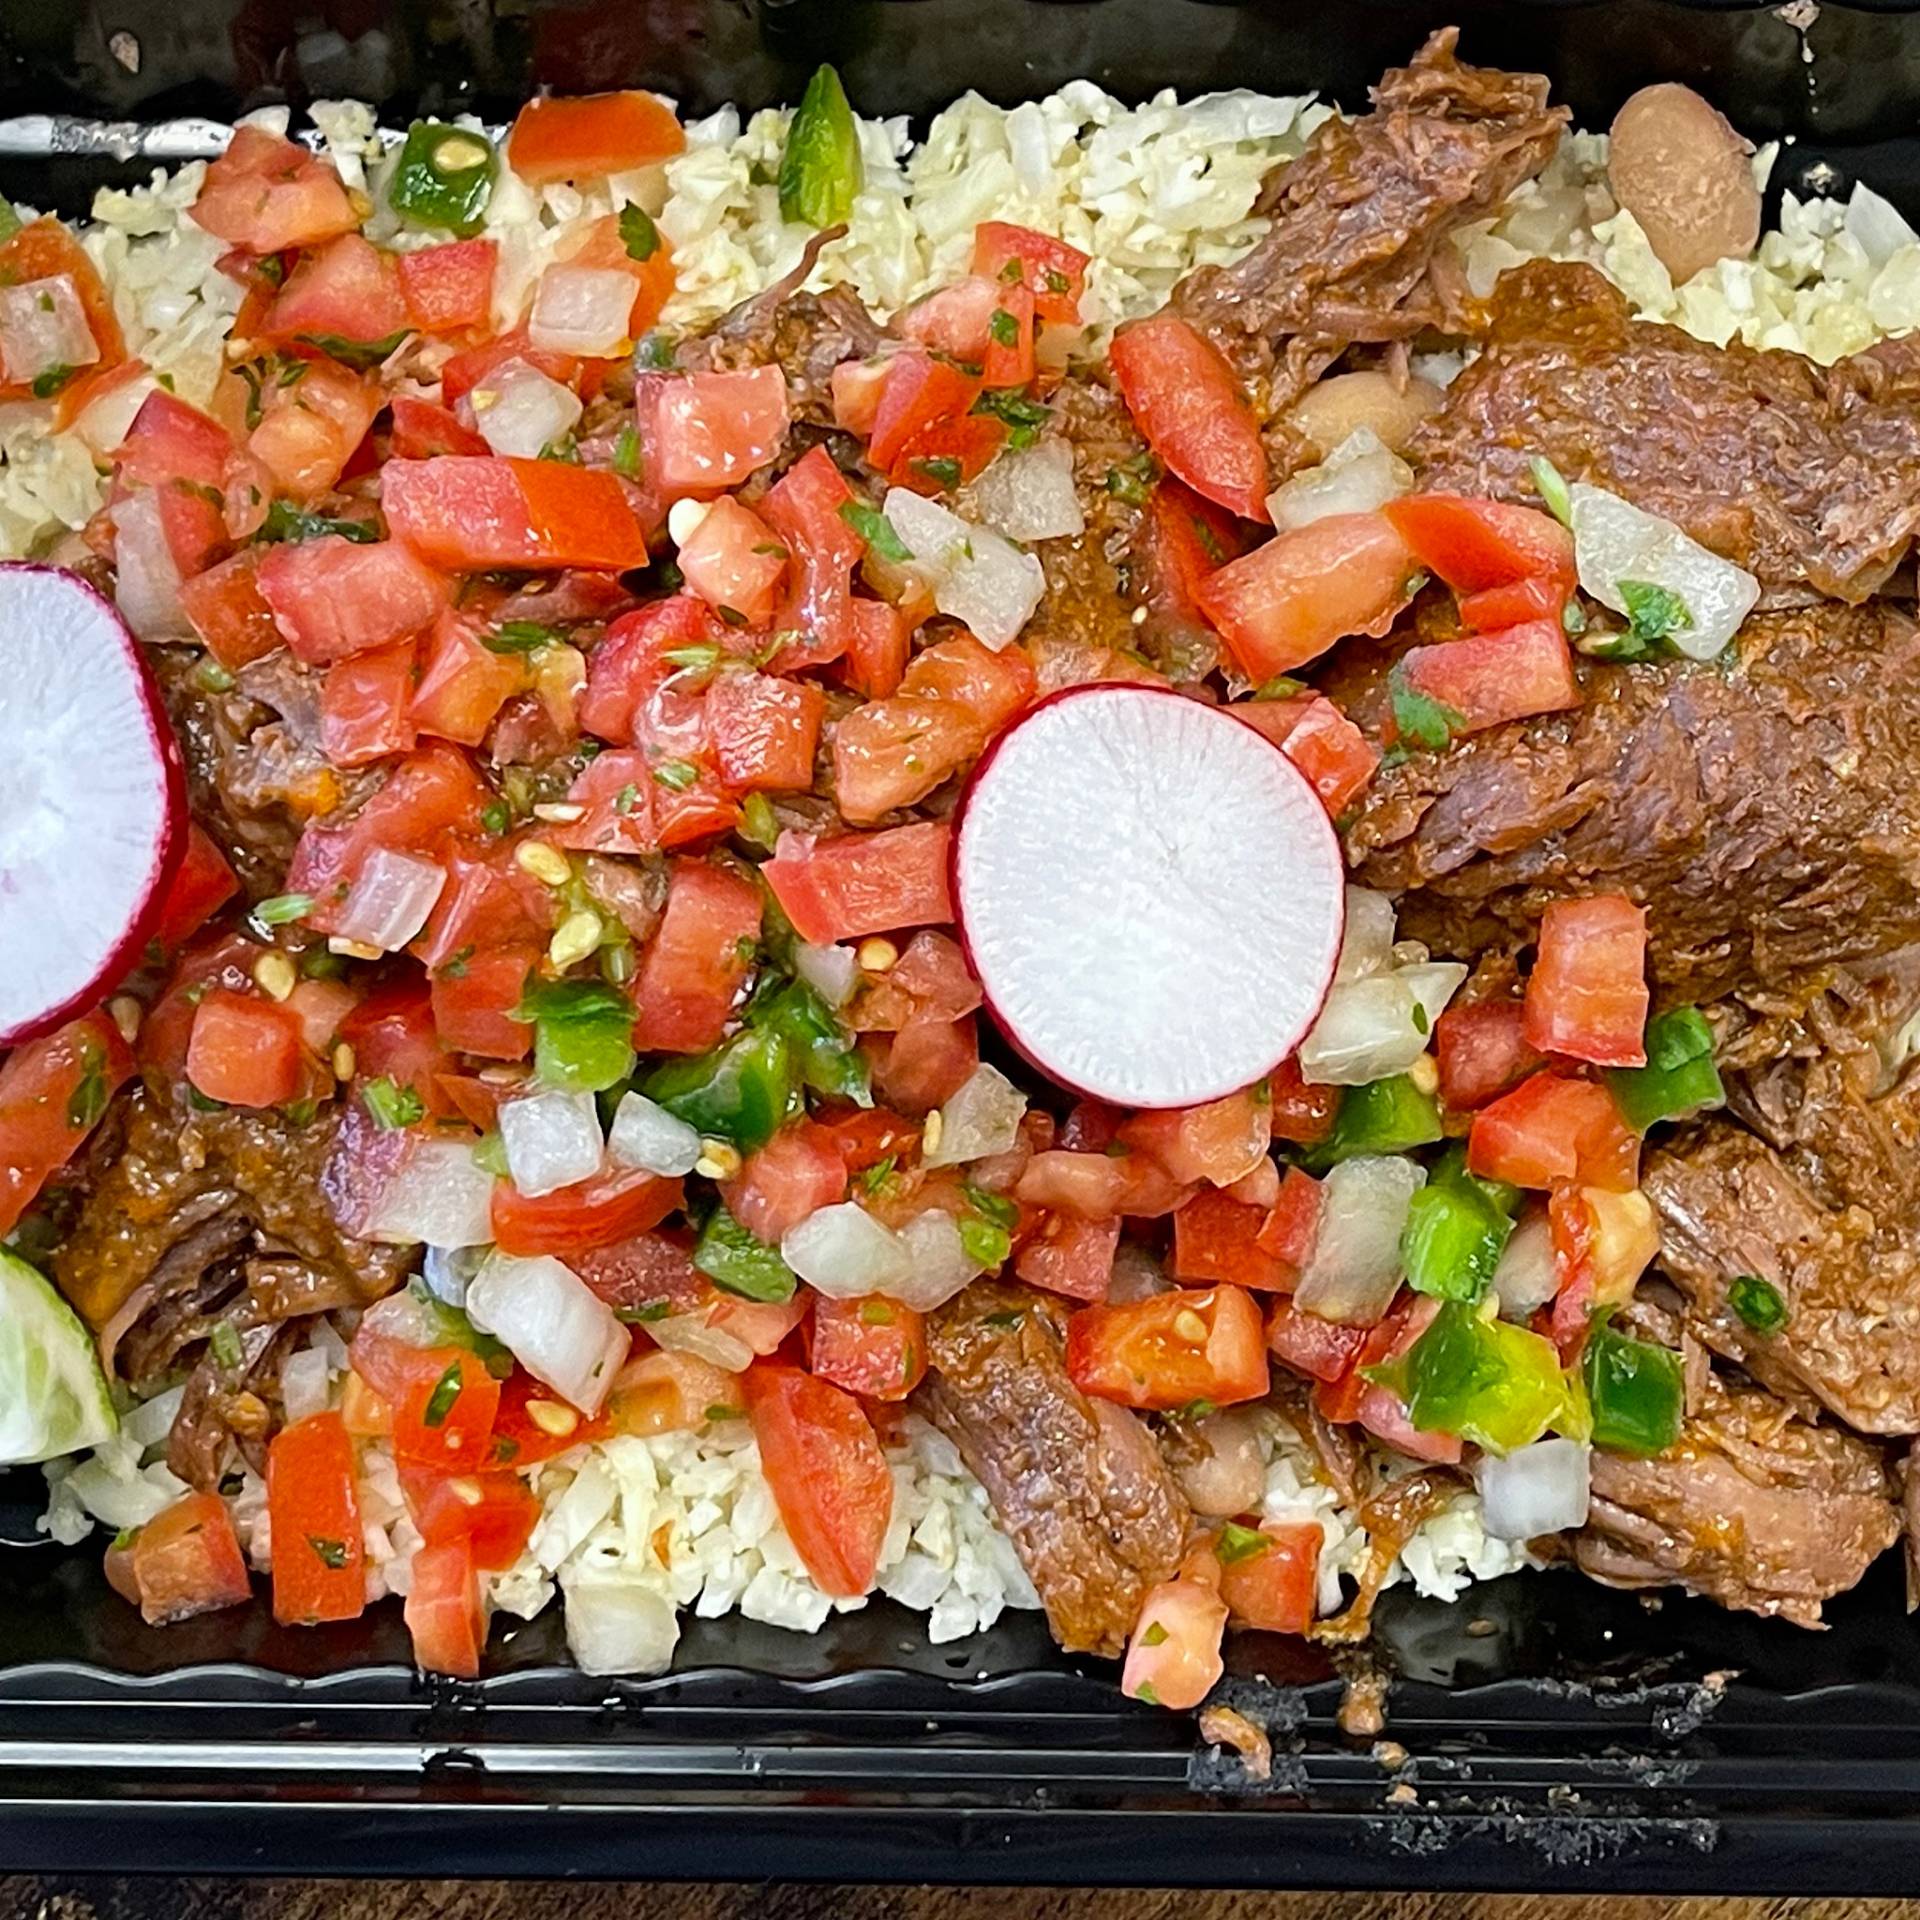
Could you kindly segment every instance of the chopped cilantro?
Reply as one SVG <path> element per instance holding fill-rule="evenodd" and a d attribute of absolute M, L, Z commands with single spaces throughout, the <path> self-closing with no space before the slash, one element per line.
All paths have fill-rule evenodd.
<path fill-rule="evenodd" d="M 369 1114 L 382 1130 L 395 1130 L 416 1125 L 424 1118 L 424 1105 L 413 1087 L 399 1084 L 387 1075 L 365 1081 L 360 1091 Z"/>
<path fill-rule="evenodd" d="M 915 556 L 882 511 L 857 500 L 848 500 L 839 507 L 839 517 L 863 539 L 871 550 L 883 560 L 899 565 L 910 564 Z"/>

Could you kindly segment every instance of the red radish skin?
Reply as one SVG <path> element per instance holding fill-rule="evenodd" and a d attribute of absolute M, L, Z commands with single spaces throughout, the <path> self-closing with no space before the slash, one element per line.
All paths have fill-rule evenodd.
<path fill-rule="evenodd" d="M 183 761 L 155 681 L 128 627 L 112 604 L 74 573 L 31 563 L 0 563 L 0 616 L 10 637 L 10 677 L 0 689 L 0 1049 L 43 1035 L 96 1004 L 136 965 L 160 918 L 169 884 L 187 845 L 188 811 Z"/>
<path fill-rule="evenodd" d="M 1335 831 L 1310 783 L 1276 746 L 1226 713 L 1165 688 L 1094 684 L 1056 692 L 999 735 L 970 778 L 954 820 L 949 870 L 957 927 L 989 1012 L 1012 1047 L 1049 1079 L 1094 1099 L 1141 1110 L 1197 1106 L 1258 1082 L 1291 1055 L 1316 1018 L 1332 980 L 1344 926 L 1344 871 Z"/>

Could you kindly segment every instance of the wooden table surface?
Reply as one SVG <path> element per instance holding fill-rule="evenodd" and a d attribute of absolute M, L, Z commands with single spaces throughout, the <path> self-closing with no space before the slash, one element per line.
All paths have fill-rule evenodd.
<path fill-rule="evenodd" d="M 1086 1893 L 981 1889 L 525 1884 L 38 1880 L 0 1877 L 0 1920 L 301 1920 L 606 1920 L 1380 1920 L 1863 1920 L 1920 1913 L 1920 1902 L 1834 1899 L 1691 1899 L 1437 1895 L 1262 1895 L 1117 1891 Z"/>

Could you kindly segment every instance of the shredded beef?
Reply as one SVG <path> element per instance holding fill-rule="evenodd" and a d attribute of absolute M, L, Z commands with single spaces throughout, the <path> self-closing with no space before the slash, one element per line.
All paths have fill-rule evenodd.
<path fill-rule="evenodd" d="M 1914 1006 L 1911 981 L 1882 1001 L 1857 988 L 1848 1003 L 1826 995 L 1801 1021 L 1816 1047 L 1730 1081 L 1731 1104 L 1746 1126 L 1715 1116 L 1665 1141 L 1648 1161 L 1644 1185 L 1661 1218 L 1664 1267 L 1684 1297 L 1689 1333 L 1785 1397 L 1827 1409 L 1860 1431 L 1882 1434 L 1920 1433 L 1920 1067 L 1890 1075 L 1887 1049 Z M 1776 1287 L 1787 1317 L 1777 1329 L 1753 1328 L 1732 1303 L 1732 1289 L 1746 1275 Z"/>
<path fill-rule="evenodd" d="M 144 1287 L 152 1290 L 144 1312 L 125 1338 L 133 1378 L 164 1370 L 185 1344 L 209 1330 L 214 1319 L 264 1322 L 377 1299 L 397 1285 L 408 1263 L 405 1250 L 357 1241 L 340 1230 L 321 1191 L 320 1177 L 337 1131 L 337 1111 L 328 1107 L 303 1127 L 269 1111 L 181 1112 L 137 1087 L 126 1100 L 124 1129 L 115 1155 L 93 1174 L 74 1229 L 53 1257 L 59 1286 L 92 1326 L 102 1328 Z M 199 1328 L 174 1339 L 181 1325 Z"/>
<path fill-rule="evenodd" d="M 845 361 L 868 357 L 879 349 L 885 333 L 851 288 L 836 286 L 817 294 L 800 291 L 825 246 L 845 236 L 844 226 L 814 234 L 792 272 L 735 308 L 698 337 L 680 344 L 675 363 L 686 370 L 722 370 L 778 364 L 786 374 L 789 406 L 795 419 L 817 427 L 835 425 L 830 382 L 833 369 Z"/>
<path fill-rule="evenodd" d="M 1164 1460 L 1141 1422 L 1120 1406 L 1083 1397 L 1064 1372 L 1058 1302 L 1016 1286 L 981 1280 L 931 1316 L 930 1372 L 920 1391 L 928 1415 L 952 1439 L 983 1486 L 1040 1595 L 1055 1639 L 1066 1649 L 1116 1655 L 1123 1651 L 1147 1588 L 1173 1575 L 1192 1517 Z"/>
<path fill-rule="evenodd" d="M 1856 1584 L 1868 1565 L 1898 1537 L 1900 1523 L 1893 1482 L 1878 1447 L 1837 1429 L 1811 1424 L 1759 1387 L 1714 1377 L 1702 1408 L 1687 1419 L 1676 1447 L 1654 1460 L 1595 1451 L 1592 1461 L 1592 1506 L 1588 1525 L 1573 1543 L 1576 1562 L 1585 1573 L 1610 1585 L 1632 1588 L 1680 1585 L 1729 1607 L 1819 1625 L 1822 1602 Z"/>
<path fill-rule="evenodd" d="M 369 782 L 369 775 L 342 774 L 331 766 L 319 748 L 320 681 L 281 651 L 245 668 L 226 692 L 209 689 L 202 674 L 206 656 L 183 648 L 148 649 L 185 760 L 192 813 L 226 854 L 252 898 L 279 892 L 304 820 L 333 811 Z"/>
<path fill-rule="evenodd" d="M 1356 882 L 1400 894 L 1401 932 L 1453 957 L 1511 949 L 1531 939 L 1550 900 L 1614 889 L 1647 907 L 1652 975 L 1667 1000 L 1705 1002 L 1726 994 L 1794 990 L 1825 967 L 1920 939 L 1920 631 L 1906 614 L 1880 602 L 1858 609 L 1829 605 L 1750 619 L 1726 663 L 1584 666 L 1579 708 L 1489 730 L 1381 772 L 1345 834 Z M 1379 706 L 1378 673 L 1354 703 L 1361 714 Z"/>
<path fill-rule="evenodd" d="M 1795 354 L 1700 342 L 1679 328 L 1632 320 L 1624 295 L 1586 266 L 1531 263 L 1501 278 L 1486 350 L 1450 386 L 1444 409 L 1420 426 L 1409 449 L 1424 486 L 1538 505 L 1528 462 L 1543 453 L 1570 479 L 1591 481 L 1677 523 L 1704 544 L 1752 571 L 1776 599 L 1816 592 L 1859 603 L 1886 581 L 1920 527 L 1920 386 L 1896 355 L 1865 356 L 1824 369 Z"/>
<path fill-rule="evenodd" d="M 1276 172 L 1260 199 L 1272 225 L 1248 255 L 1230 266 L 1199 268 L 1176 291 L 1176 306 L 1215 341 L 1241 371 L 1266 389 L 1263 416 L 1279 414 L 1351 343 L 1405 339 L 1444 319 L 1464 331 L 1464 289 L 1443 242 L 1457 227 L 1482 217 L 1551 159 L 1569 114 L 1548 104 L 1545 78 L 1462 65 L 1455 57 L 1456 28 L 1435 32 L 1406 68 L 1390 71 L 1374 91 L 1372 113 L 1323 123 L 1302 155 Z"/>

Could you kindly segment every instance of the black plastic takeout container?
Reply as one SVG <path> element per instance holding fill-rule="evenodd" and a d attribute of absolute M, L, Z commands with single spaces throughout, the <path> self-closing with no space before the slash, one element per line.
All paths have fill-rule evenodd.
<path fill-rule="evenodd" d="M 151 1632 L 103 1585 L 97 1545 L 69 1552 L 33 1543 L 39 1474 L 1 1476 L 0 1625 L 0 1868 L 1535 1888 L 1908 1893 L 1920 1879 L 1905 1837 L 1920 1788 L 1920 1641 L 1888 1559 L 1815 1636 L 1671 1596 L 1653 1605 L 1561 1575 L 1514 1575 L 1448 1606 L 1388 1595 L 1369 1657 L 1394 1676 L 1385 1746 L 1338 1728 L 1343 1681 L 1326 1652 L 1262 1635 L 1230 1642 L 1228 1697 L 1274 1730 L 1275 1766 L 1263 1788 L 1195 1738 L 1193 1721 L 1122 1700 L 1112 1667 L 1059 1655 L 1032 1614 L 953 1647 L 930 1649 L 915 1617 L 881 1603 L 806 1638 L 740 1621 L 688 1622 L 673 1674 L 632 1684 L 589 1681 L 568 1668 L 558 1614 L 495 1633 L 479 1684 L 420 1678 L 393 1603 L 337 1628 L 290 1632 L 257 1607 Z M 56 0 L 0 0 L 0 114 L 55 116 L 0 142 L 0 192 L 78 212 L 101 180 L 142 175 L 129 142 L 138 125 L 331 94 L 375 98 L 390 120 L 461 105 L 504 119 L 530 90 L 652 85 L 698 110 L 793 99 L 819 59 L 836 61 L 862 111 L 928 114 L 969 86 L 1007 103 L 1084 75 L 1127 97 L 1232 86 L 1328 92 L 1350 105 L 1434 25 L 1457 19 L 1468 59 L 1546 70 L 1582 125 L 1603 127 L 1627 92 L 1658 78 L 1696 83 L 1751 135 L 1789 137 L 1776 183 L 1833 192 L 1862 177 L 1920 216 L 1920 21 L 1908 7 L 1822 4 L 1804 29 L 1786 8 L 1657 0 L 1478 5 L 1122 0 Z M 121 156 L 66 116 L 124 122 Z"/>

